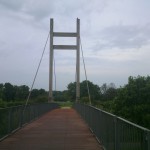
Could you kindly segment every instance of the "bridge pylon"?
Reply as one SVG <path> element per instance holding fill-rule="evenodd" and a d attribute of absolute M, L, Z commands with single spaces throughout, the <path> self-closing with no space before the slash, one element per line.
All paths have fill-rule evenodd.
<path fill-rule="evenodd" d="M 50 20 L 50 45 L 49 68 L 49 97 L 48 102 L 53 102 L 53 70 L 54 54 L 54 50 L 76 50 L 76 101 L 77 103 L 80 99 L 80 19 L 77 18 L 76 23 L 76 32 L 54 32 L 54 22 L 52 18 Z M 76 45 L 54 45 L 53 42 L 53 38 L 56 37 L 75 37 L 76 39 Z"/>

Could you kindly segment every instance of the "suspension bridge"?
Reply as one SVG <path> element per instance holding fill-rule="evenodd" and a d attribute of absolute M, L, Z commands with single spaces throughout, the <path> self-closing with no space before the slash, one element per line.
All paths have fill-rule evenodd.
<path fill-rule="evenodd" d="M 81 20 L 77 19 L 77 27 L 76 32 L 69 33 L 63 32 L 53 32 L 53 18 L 50 21 L 50 32 L 46 41 L 40 62 L 37 69 L 25 106 L 18 106 L 7 108 L 0 108 L 0 150 L 29 150 L 33 149 L 40 150 L 85 150 L 83 149 L 90 150 L 150 150 L 150 130 L 135 124 L 117 116 L 94 107 L 90 105 L 80 104 L 80 45 L 81 41 L 80 36 L 80 21 Z M 53 83 L 54 49 L 71 49 L 76 50 L 76 101 L 72 108 L 60 108 L 59 104 L 54 102 L 53 95 Z M 33 86 L 39 69 L 45 49 L 49 36 L 50 38 L 50 42 L 49 83 L 49 94 L 48 103 L 32 105 L 28 105 Z M 76 37 L 76 45 L 53 45 L 53 37 Z M 89 96 L 89 104 L 91 104 L 89 87 L 87 81 L 87 88 Z M 87 80 L 86 68 L 84 62 L 85 75 Z M 83 50 L 82 55 L 83 57 Z"/>

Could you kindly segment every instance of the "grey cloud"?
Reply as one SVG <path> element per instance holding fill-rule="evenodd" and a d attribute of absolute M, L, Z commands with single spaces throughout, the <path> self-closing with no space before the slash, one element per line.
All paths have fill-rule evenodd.
<path fill-rule="evenodd" d="M 36 19 L 40 20 L 46 18 L 46 17 L 55 16 L 61 15 L 63 17 L 65 14 L 65 17 L 79 17 L 84 16 L 85 18 L 85 14 L 88 14 L 87 18 L 91 13 L 95 12 L 99 12 L 99 13 L 106 7 L 107 3 L 108 0 L 91 1 L 87 0 L 81 0 L 83 1 L 78 0 L 74 1 L 76 0 L 55 0 L 56 1 L 50 0 L 9 0 L 10 1 L 4 0 L 0 0 L 0 5 L 5 7 L 6 8 L 10 11 L 10 10 L 16 13 L 23 13 L 24 15 L 26 14 Z"/>
<path fill-rule="evenodd" d="M 8 9 L 6 10 L 12 11 L 12 12 L 21 14 L 21 13 L 25 15 L 28 15 L 34 18 L 35 19 L 43 19 L 48 16 L 53 12 L 54 3 L 50 0 L 44 0 L 44 3 L 43 0 L 14 0 L 6 1 L 8 0 L 0 0 L 0 6 L 2 6 L 6 8 Z"/>
<path fill-rule="evenodd" d="M 102 30 L 99 34 L 100 36 L 95 38 L 98 38 L 95 43 L 95 50 L 100 50 L 104 49 L 117 48 L 123 49 L 134 48 L 139 48 L 149 43 L 150 42 L 150 38 L 149 36 L 150 32 L 150 28 L 148 25 L 142 26 L 134 26 L 116 25 L 118 26 L 114 26 L 108 27 Z"/>
<path fill-rule="evenodd" d="M 101 0 L 95 1 L 97 0 L 92 1 L 86 0 L 81 0 L 83 1 L 78 0 L 74 1 L 76 0 L 70 0 L 66 2 L 65 0 L 59 1 L 61 0 L 56 0 L 55 7 L 57 7 L 57 3 L 59 7 L 57 8 L 61 9 L 61 7 L 64 9 L 62 9 L 64 13 L 68 15 L 73 14 L 81 14 L 79 15 L 83 14 L 81 13 L 88 14 L 87 16 L 89 17 L 90 13 L 93 12 L 101 12 L 107 5 L 108 0 Z M 72 12 L 73 13 L 68 13 L 68 12 Z M 85 15 L 84 16 L 85 18 Z"/>
<path fill-rule="evenodd" d="M 24 7 L 22 9 L 23 12 L 28 14 L 32 16 L 36 19 L 43 19 L 48 16 L 51 15 L 54 10 L 54 3 L 50 0 L 44 0 L 44 3 L 43 0 L 37 0 L 39 1 L 34 0 L 30 0 L 30 1 L 27 2 L 29 3 L 24 3 Z"/>
<path fill-rule="evenodd" d="M 0 5 L 1 5 L 9 9 L 16 11 L 20 9 L 21 9 L 22 6 L 24 1 L 18 0 L 12 0 L 6 1 L 8 0 L 0 0 Z"/>

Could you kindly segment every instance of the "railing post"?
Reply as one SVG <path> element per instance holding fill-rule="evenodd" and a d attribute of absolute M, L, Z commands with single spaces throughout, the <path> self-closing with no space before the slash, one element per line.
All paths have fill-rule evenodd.
<path fill-rule="evenodd" d="M 150 150 L 150 132 L 149 131 L 145 131 L 143 138 L 143 143 L 144 141 L 143 145 L 143 149 L 146 150 Z"/>
<path fill-rule="evenodd" d="M 22 127 L 23 123 L 23 109 L 20 108 L 20 129 Z"/>
<path fill-rule="evenodd" d="M 11 131 L 11 126 L 12 116 L 11 118 L 12 114 L 11 116 L 12 112 L 12 108 L 10 108 L 10 111 L 8 108 L 9 113 L 8 111 L 8 135 Z"/>
<path fill-rule="evenodd" d="M 147 140 L 148 146 L 147 150 L 150 150 L 150 131 L 148 131 L 147 134 Z"/>
<path fill-rule="evenodd" d="M 119 128 L 118 124 L 118 120 L 116 116 L 114 118 L 114 130 L 115 134 L 113 135 L 115 135 L 114 140 L 114 147 L 115 145 L 114 149 L 116 150 L 119 150 L 119 134 L 118 130 L 119 132 L 118 126 Z"/>

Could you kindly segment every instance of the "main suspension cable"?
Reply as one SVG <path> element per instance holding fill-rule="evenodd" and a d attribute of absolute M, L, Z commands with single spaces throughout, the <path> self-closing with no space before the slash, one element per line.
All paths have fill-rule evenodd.
<path fill-rule="evenodd" d="M 30 91 L 27 98 L 25 105 L 24 110 L 25 111 L 27 105 L 31 95 L 34 84 L 39 70 L 43 57 L 46 47 L 50 34 L 50 32 L 49 32 L 45 43 L 41 57 L 36 71 L 33 81 L 31 86 Z"/>
<path fill-rule="evenodd" d="M 89 87 L 87 76 L 86 68 L 85 64 L 84 55 L 82 47 L 81 38 L 80 39 L 80 45 L 82 54 L 82 58 L 83 62 L 85 75 L 87 88 L 88 93 L 89 103 L 91 106 L 91 99 Z"/>

